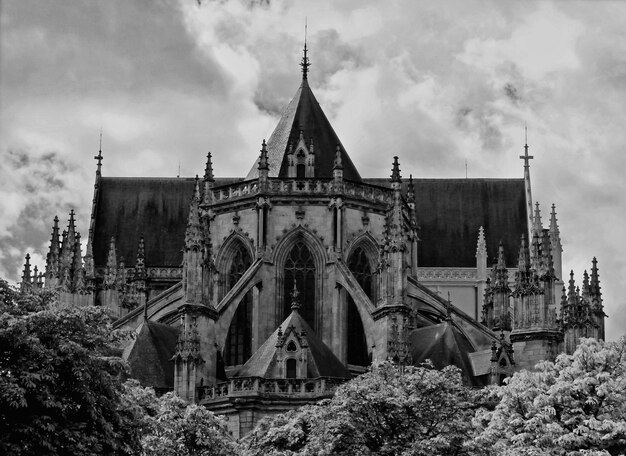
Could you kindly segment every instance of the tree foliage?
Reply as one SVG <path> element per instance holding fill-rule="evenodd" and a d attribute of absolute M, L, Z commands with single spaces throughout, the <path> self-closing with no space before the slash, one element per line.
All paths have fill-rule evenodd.
<path fill-rule="evenodd" d="M 626 337 L 622 337 L 618 342 L 605 342 L 584 338 L 573 355 L 560 355 L 555 363 L 545 362 L 539 364 L 536 371 L 524 371 L 514 374 L 507 385 L 493 389 L 493 393 L 499 401 L 494 411 L 483 410 L 476 415 L 475 424 L 477 428 L 476 446 L 483 454 L 500 455 L 556 455 L 609 454 L 614 455 L 626 453 Z"/>
<path fill-rule="evenodd" d="M 471 419 L 477 406 L 475 400 L 479 395 L 463 385 L 459 370 L 454 367 L 448 367 L 440 371 L 429 365 L 401 368 L 389 363 L 384 364 L 340 387 L 333 398 L 316 405 L 309 406 L 264 420 L 242 442 L 246 454 L 251 456 L 262 455 L 329 454 L 364 455 L 409 455 L 464 454 L 463 442 L 472 434 Z"/>
<path fill-rule="evenodd" d="M 139 436 L 133 415 L 118 408 L 122 389 L 121 375 L 125 367 L 116 348 L 120 335 L 112 331 L 109 318 L 100 307 L 62 307 L 57 304 L 51 292 L 35 290 L 29 293 L 19 293 L 4 281 L 0 281 L 0 405 L 0 453 L 13 455 L 32 454 L 135 454 L 139 447 Z"/>
<path fill-rule="evenodd" d="M 224 421 L 202 406 L 187 403 L 173 393 L 169 393 L 157 398 L 152 388 L 142 388 L 136 380 L 129 380 L 124 385 L 123 404 L 137 419 L 137 423 L 141 430 L 141 446 L 142 454 L 153 456 L 189 456 L 193 455 L 220 456 L 233 456 L 237 454 L 237 446 L 228 433 Z"/>

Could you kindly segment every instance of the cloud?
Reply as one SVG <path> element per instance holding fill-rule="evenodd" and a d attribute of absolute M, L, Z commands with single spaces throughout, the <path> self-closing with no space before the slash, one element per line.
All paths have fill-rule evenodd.
<path fill-rule="evenodd" d="M 399 155 L 403 173 L 421 177 L 463 177 L 467 160 L 469 177 L 520 177 L 524 124 L 528 123 L 534 197 L 545 211 L 556 202 L 564 241 L 564 268 L 581 276 L 593 256 L 598 256 L 612 338 L 626 326 L 620 282 L 626 270 L 626 244 L 621 233 L 626 222 L 626 186 L 624 182 L 626 135 L 622 120 L 626 117 L 626 5 L 620 2 L 497 2 L 468 1 L 430 2 L 319 1 L 315 2 L 184 1 L 43 3 L 26 0 L 2 4 L 0 149 L 4 158 L 0 173 L 3 219 L 0 223 L 2 273 L 15 279 L 24 249 L 46 244 L 52 212 L 64 215 L 72 204 L 81 207 L 80 224 L 88 221 L 99 130 L 103 128 L 104 175 L 176 176 L 179 164 L 183 175 L 202 173 L 206 152 L 211 149 L 217 176 L 242 176 L 256 159 L 262 138 L 268 138 L 282 109 L 298 88 L 304 21 L 307 17 L 311 67 L 308 81 L 361 175 L 387 177 L 392 155 Z"/>

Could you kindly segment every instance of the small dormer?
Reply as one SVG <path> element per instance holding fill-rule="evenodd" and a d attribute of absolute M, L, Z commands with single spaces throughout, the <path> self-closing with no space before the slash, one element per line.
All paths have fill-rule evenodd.
<path fill-rule="evenodd" d="M 304 328 L 299 334 L 295 326 L 291 325 L 286 330 L 279 338 L 276 347 L 276 371 L 275 373 L 277 378 L 307 378 L 308 366 L 308 345 Z"/>
<path fill-rule="evenodd" d="M 301 130 L 295 149 L 291 143 L 288 152 L 288 177 L 300 180 L 302 179 L 315 177 L 315 152 L 312 138 L 307 146 L 306 142 L 302 130 Z"/>

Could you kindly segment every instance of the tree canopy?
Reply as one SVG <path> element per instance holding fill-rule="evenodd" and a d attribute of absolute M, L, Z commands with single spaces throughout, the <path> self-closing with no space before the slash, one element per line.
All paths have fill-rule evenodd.
<path fill-rule="evenodd" d="M 477 430 L 475 444 L 485 455 L 563 455 L 606 454 L 617 455 L 626 453 L 626 336 L 615 342 L 605 342 L 592 339 L 583 339 L 573 355 L 560 355 L 555 362 L 539 363 L 535 371 L 524 371 L 514 374 L 506 385 L 491 390 L 499 403 L 493 411 L 481 410 L 474 420 Z"/>
<path fill-rule="evenodd" d="M 409 455 L 464 454 L 463 442 L 472 434 L 471 420 L 477 407 L 478 394 L 462 384 L 460 371 L 454 367 L 448 367 L 440 371 L 429 365 L 402 368 L 389 363 L 383 363 L 371 371 L 341 386 L 333 398 L 316 405 L 309 406 L 261 421 L 255 430 L 242 441 L 246 454 L 251 456 L 305 454 L 395 455 L 400 454 Z"/>
<path fill-rule="evenodd" d="M 120 335 L 112 330 L 110 320 L 103 309 L 94 307 L 61 307 L 55 301 L 54 293 L 38 290 L 27 293 L 19 293 L 2 280 L 0 288 L 0 453 L 13 455 L 32 454 L 135 454 L 139 448 L 139 437 L 134 416 L 119 410 L 119 405 L 124 367 L 117 345 Z"/>

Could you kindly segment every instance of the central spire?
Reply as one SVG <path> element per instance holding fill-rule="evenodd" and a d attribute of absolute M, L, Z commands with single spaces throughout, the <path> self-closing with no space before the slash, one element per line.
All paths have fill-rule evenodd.
<path fill-rule="evenodd" d="M 300 64 L 302 71 L 303 80 L 307 80 L 308 68 L 310 64 L 307 54 L 307 46 L 306 42 L 307 28 L 307 24 L 305 19 L 305 36 L 304 41 L 303 56 L 302 60 Z"/>

